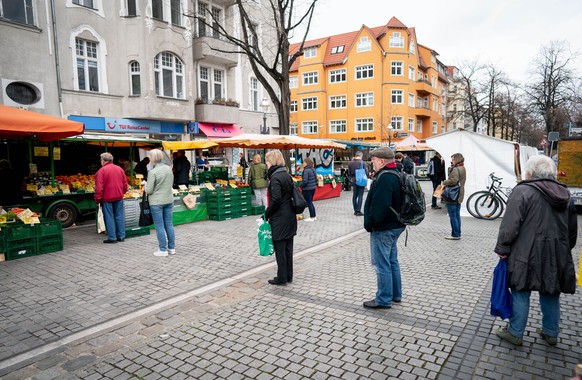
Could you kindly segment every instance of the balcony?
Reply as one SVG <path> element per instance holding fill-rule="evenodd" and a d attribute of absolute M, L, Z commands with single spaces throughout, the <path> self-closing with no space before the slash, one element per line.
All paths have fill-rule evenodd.
<path fill-rule="evenodd" d="M 201 121 L 230 124 L 235 124 L 239 123 L 240 117 L 239 107 L 220 104 L 205 103 L 201 103 L 197 101 L 195 107 L 195 114 L 196 120 Z"/>
<path fill-rule="evenodd" d="M 423 80 L 418 80 L 415 87 L 418 93 L 423 95 L 428 94 L 436 94 L 437 90 L 436 89 L 432 87 L 431 83 L 427 80 L 421 79 Z"/>
<path fill-rule="evenodd" d="M 426 107 L 419 107 L 415 108 L 415 113 L 418 118 L 430 118 L 433 112 L 430 108 Z"/>
<path fill-rule="evenodd" d="M 224 53 L 224 51 L 236 51 L 236 47 L 228 42 L 212 36 L 200 36 L 193 39 L 193 56 L 194 60 L 203 60 L 228 67 L 236 66 L 238 62 L 238 53 Z M 211 47 L 218 49 L 222 51 L 217 51 L 211 49 Z"/>

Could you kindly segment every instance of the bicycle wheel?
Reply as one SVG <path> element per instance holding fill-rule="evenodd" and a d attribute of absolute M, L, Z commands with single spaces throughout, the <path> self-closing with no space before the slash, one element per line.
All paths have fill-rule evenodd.
<path fill-rule="evenodd" d="M 493 220 L 501 216 L 504 210 L 504 205 L 502 200 L 493 193 L 487 193 L 489 194 L 484 194 L 477 198 L 475 205 L 476 205 L 476 211 L 482 219 Z"/>
<path fill-rule="evenodd" d="M 490 194 L 490 192 L 486 191 L 479 191 L 472 194 L 469 197 L 466 202 L 466 207 L 469 213 L 474 217 L 478 219 L 482 219 L 482 216 L 479 215 L 476 210 L 476 200 L 481 196 L 486 194 Z"/>

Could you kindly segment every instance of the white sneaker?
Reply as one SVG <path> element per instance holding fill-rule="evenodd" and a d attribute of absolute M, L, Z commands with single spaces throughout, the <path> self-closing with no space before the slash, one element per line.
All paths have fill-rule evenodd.
<path fill-rule="evenodd" d="M 160 257 L 164 257 L 168 256 L 168 252 L 159 251 L 159 250 L 155 252 L 154 251 L 154 256 Z"/>
<path fill-rule="evenodd" d="M 307 218 L 303 220 L 306 222 L 312 222 L 316 220 L 315 218 Z"/>
<path fill-rule="evenodd" d="M 168 249 L 168 253 L 169 255 L 173 255 L 176 254 L 176 250 L 174 249 Z"/>

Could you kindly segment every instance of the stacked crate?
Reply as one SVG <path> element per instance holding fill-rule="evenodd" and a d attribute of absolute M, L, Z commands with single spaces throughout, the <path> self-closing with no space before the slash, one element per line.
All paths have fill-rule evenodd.
<path fill-rule="evenodd" d="M 216 220 L 220 221 L 252 215 L 250 188 L 246 187 L 223 189 L 219 187 L 215 190 L 206 192 L 207 200 L 208 215 L 210 220 Z"/>
<path fill-rule="evenodd" d="M 37 254 L 42 254 L 60 251 L 62 251 L 64 247 L 63 242 L 62 225 L 61 221 L 49 219 L 41 219 L 41 222 L 36 224 Z"/>
<path fill-rule="evenodd" d="M 12 260 L 42 254 L 60 251 L 64 248 L 63 244 L 62 225 L 60 221 L 42 218 L 40 222 L 32 225 L 16 222 L 4 225 L 0 229 L 0 253 L 5 253 L 5 260 Z"/>

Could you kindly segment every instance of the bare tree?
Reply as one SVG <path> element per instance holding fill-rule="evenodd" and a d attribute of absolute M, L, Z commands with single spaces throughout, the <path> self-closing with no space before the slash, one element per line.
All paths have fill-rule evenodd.
<path fill-rule="evenodd" d="M 256 77 L 268 94 L 277 112 L 280 135 L 289 135 L 290 92 L 289 87 L 289 69 L 298 57 L 303 54 L 303 48 L 309 31 L 317 0 L 311 0 L 304 2 L 292 0 L 262 0 L 263 6 L 259 8 L 256 1 L 248 0 L 234 0 L 232 3 L 238 14 L 232 25 L 232 30 L 229 30 L 211 13 L 212 22 L 204 17 L 195 16 L 198 22 L 210 27 L 220 38 L 229 42 L 232 46 L 231 50 L 209 45 L 212 50 L 225 53 L 241 54 L 246 56 Z M 299 47 L 293 54 L 289 53 L 289 39 L 294 32 L 300 30 L 304 31 Z M 272 28 L 274 35 L 273 39 L 268 39 L 267 33 L 261 35 L 260 29 Z"/>
<path fill-rule="evenodd" d="M 488 109 L 488 103 L 489 95 L 486 86 L 481 82 L 482 80 L 481 76 L 486 67 L 474 61 L 472 62 L 466 63 L 459 67 L 459 84 L 460 92 L 465 98 L 465 108 L 463 112 L 473 121 L 473 130 L 476 131 L 479 124 L 486 114 Z"/>
<path fill-rule="evenodd" d="M 552 131 L 559 131 L 567 120 L 575 98 L 575 80 L 572 66 L 577 55 L 569 51 L 566 43 L 562 41 L 552 41 L 547 45 L 542 47 L 539 54 L 533 61 L 533 82 L 527 86 L 531 104 L 534 111 L 543 118 L 545 127 L 546 134 Z"/>

